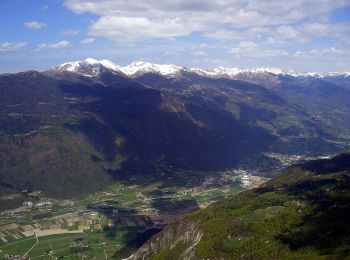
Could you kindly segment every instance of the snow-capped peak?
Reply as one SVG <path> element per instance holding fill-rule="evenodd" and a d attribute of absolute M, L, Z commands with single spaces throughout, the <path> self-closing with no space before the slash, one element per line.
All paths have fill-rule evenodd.
<path fill-rule="evenodd" d="M 108 69 L 112 71 L 119 71 L 119 66 L 115 65 L 115 64 L 108 60 L 103 60 L 99 61 L 95 59 L 91 58 L 87 58 L 86 60 L 80 61 L 67 62 L 50 69 L 52 71 L 56 71 L 61 72 L 66 71 L 80 74 L 84 76 L 90 77 L 95 76 L 100 73 L 102 67 Z"/>
<path fill-rule="evenodd" d="M 270 67 L 257 67 L 259 68 L 254 68 L 249 71 L 252 73 L 269 73 L 277 75 L 288 75 L 295 76 L 300 74 L 292 70 L 287 70 L 278 68 Z"/>
<path fill-rule="evenodd" d="M 120 68 L 122 72 L 129 76 L 140 75 L 140 74 L 151 73 L 158 73 L 164 76 L 173 76 L 179 71 L 184 68 L 174 65 L 169 65 L 155 64 L 147 62 L 140 61 L 136 61 L 127 66 L 123 67 Z"/>
<path fill-rule="evenodd" d="M 206 70 L 194 68 L 190 69 L 192 72 L 203 76 L 218 77 L 234 77 L 239 74 L 246 73 L 258 74 L 263 73 L 269 73 L 277 75 L 282 75 L 299 76 L 300 74 L 294 71 L 290 70 L 285 70 L 277 68 L 267 67 L 266 68 L 262 67 L 250 69 L 246 69 L 235 67 L 223 67 L 221 66 L 212 70 Z"/>
<path fill-rule="evenodd" d="M 92 58 L 88 58 L 82 61 L 66 62 L 49 70 L 57 72 L 67 71 L 85 76 L 91 77 L 95 76 L 101 72 L 101 68 L 107 69 L 113 72 L 122 73 L 130 77 L 134 77 L 149 73 L 156 73 L 166 77 L 173 78 L 179 71 L 185 71 L 206 77 L 221 78 L 234 78 L 240 74 L 260 74 L 267 73 L 275 75 L 280 75 L 296 77 L 334 77 L 341 76 L 348 77 L 350 76 L 350 72 L 326 72 L 320 73 L 316 72 L 304 73 L 299 73 L 294 71 L 271 67 L 259 67 L 251 69 L 246 69 L 235 67 L 219 67 L 212 70 L 208 70 L 197 68 L 187 68 L 175 65 L 163 64 L 157 64 L 141 61 L 137 61 L 123 67 L 115 64 L 108 60 L 97 60 Z"/>
<path fill-rule="evenodd" d="M 120 66 L 117 65 L 110 61 L 106 59 L 102 60 L 100 60 L 99 63 L 105 67 L 113 71 L 120 71 Z"/>
<path fill-rule="evenodd" d="M 94 65 L 99 63 L 99 61 L 92 58 L 88 58 L 83 61 L 82 62 L 86 64 Z"/>

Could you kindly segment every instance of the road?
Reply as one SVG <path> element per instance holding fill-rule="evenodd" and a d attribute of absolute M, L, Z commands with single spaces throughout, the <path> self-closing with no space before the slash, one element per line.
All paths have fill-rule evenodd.
<path fill-rule="evenodd" d="M 35 232 L 34 235 L 35 233 L 36 242 L 24 255 L 24 257 L 27 256 L 28 253 L 37 245 L 39 241 L 37 236 Z"/>

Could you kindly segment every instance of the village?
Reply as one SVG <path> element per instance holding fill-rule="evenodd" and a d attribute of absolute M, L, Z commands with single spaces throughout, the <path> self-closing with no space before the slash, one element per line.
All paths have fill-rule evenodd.
<path fill-rule="evenodd" d="M 121 240 L 109 241 L 104 237 L 108 232 L 112 232 L 114 236 L 129 234 L 141 234 L 150 230 L 159 230 L 167 224 L 175 221 L 187 213 L 206 206 L 217 200 L 234 194 L 242 190 L 258 186 L 266 180 L 242 169 L 223 171 L 218 178 L 209 176 L 203 179 L 200 185 L 193 176 L 188 175 L 187 187 L 171 188 L 164 187 L 133 185 L 128 186 L 119 184 L 111 187 L 107 190 L 93 194 L 82 200 L 59 200 L 44 197 L 40 191 L 22 191 L 23 195 L 27 199 L 17 208 L 0 212 L 0 257 L 10 252 L 12 247 L 24 244 L 28 241 L 33 241 L 56 236 L 65 236 L 68 242 L 79 237 L 98 237 L 101 244 L 105 238 L 111 247 L 115 244 L 122 244 Z M 88 246 L 93 248 L 93 243 L 89 242 Z M 32 251 L 24 252 L 30 255 Z M 46 253 L 53 250 L 46 249 Z M 183 171 L 177 173 L 182 175 Z"/>

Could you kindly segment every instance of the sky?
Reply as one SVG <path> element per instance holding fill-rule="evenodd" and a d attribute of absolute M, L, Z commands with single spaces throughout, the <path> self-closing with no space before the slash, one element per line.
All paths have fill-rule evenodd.
<path fill-rule="evenodd" d="M 264 0 L 48 0 L 0 0 L 0 73 L 21 71 L 35 69 L 40 71 L 68 61 L 83 60 L 89 57 L 97 59 L 108 59 L 115 63 L 123 66 L 135 61 L 141 60 L 155 63 L 212 69 L 220 66 L 245 68 L 262 67 L 275 67 L 303 72 L 320 71 L 350 71 L 350 0 L 296 0 L 286 1 Z"/>

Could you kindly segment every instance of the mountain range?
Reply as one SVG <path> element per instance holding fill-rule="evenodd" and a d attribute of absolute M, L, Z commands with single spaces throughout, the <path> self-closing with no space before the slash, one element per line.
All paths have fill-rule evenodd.
<path fill-rule="evenodd" d="M 290 70 L 268 67 L 262 67 L 250 69 L 244 69 L 236 67 L 219 67 L 212 70 L 208 70 L 197 68 L 188 68 L 175 65 L 157 64 L 141 61 L 137 61 L 125 66 L 120 66 L 115 64 L 107 59 L 98 61 L 92 58 L 88 58 L 82 61 L 78 61 L 63 63 L 48 70 L 52 72 L 60 72 L 67 71 L 80 74 L 86 76 L 94 76 L 99 73 L 102 68 L 110 70 L 117 73 L 122 73 L 130 77 L 133 77 L 149 73 L 155 73 L 169 77 L 175 77 L 177 73 L 186 72 L 208 77 L 219 78 L 233 78 L 241 74 L 255 74 L 268 73 L 276 75 L 280 75 L 296 77 L 315 77 L 319 78 L 336 77 L 350 77 L 350 72 L 311 72 L 301 73 Z"/>
<path fill-rule="evenodd" d="M 135 62 L 123 68 L 107 60 L 86 59 L 82 61 L 64 63 L 42 72 L 32 71 L 0 75 L 0 183 L 2 192 L 29 190 L 41 190 L 47 195 L 57 197 L 79 196 L 100 189 L 114 179 L 130 180 L 130 176 L 140 175 L 161 180 L 161 173 L 167 172 L 176 175 L 177 171 L 194 172 L 215 172 L 239 167 L 254 171 L 258 174 L 265 175 L 273 174 L 272 168 L 279 168 L 289 162 L 282 159 L 294 156 L 305 157 L 323 156 L 343 151 L 348 145 L 350 138 L 350 80 L 349 73 L 300 74 L 276 69 L 257 69 L 249 70 L 222 68 L 211 71 L 142 62 Z"/>

